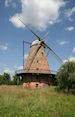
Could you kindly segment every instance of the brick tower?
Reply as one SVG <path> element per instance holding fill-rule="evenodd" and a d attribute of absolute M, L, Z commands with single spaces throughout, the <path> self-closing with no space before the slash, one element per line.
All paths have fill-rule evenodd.
<path fill-rule="evenodd" d="M 49 67 L 48 62 L 45 51 L 45 47 L 39 44 L 36 44 L 40 41 L 36 40 L 32 42 L 30 50 L 27 61 L 25 67 L 25 69 L 24 69 L 26 73 L 37 73 L 50 74 L 50 70 Z"/>
<path fill-rule="evenodd" d="M 37 39 L 38 40 L 33 41 L 30 45 L 30 51 L 27 59 L 26 64 L 23 70 L 23 72 L 22 70 L 19 74 L 17 71 L 17 76 L 21 76 L 22 77 L 21 82 L 23 85 L 24 86 L 31 88 L 41 87 L 44 88 L 42 87 L 47 87 L 53 85 L 55 81 L 54 75 L 55 77 L 55 75 L 50 72 L 50 70 L 48 62 L 45 51 L 46 46 L 43 40 L 41 40 L 41 41 Z"/>
<path fill-rule="evenodd" d="M 27 59 L 26 64 L 24 68 L 24 72 L 20 75 L 22 75 L 22 79 L 23 85 L 25 85 L 27 87 L 34 88 L 39 87 L 43 87 L 51 85 L 52 74 L 51 73 L 49 67 L 48 62 L 45 51 L 45 46 L 42 45 L 41 42 L 42 41 L 36 40 L 32 42 L 30 46 L 30 51 Z"/>

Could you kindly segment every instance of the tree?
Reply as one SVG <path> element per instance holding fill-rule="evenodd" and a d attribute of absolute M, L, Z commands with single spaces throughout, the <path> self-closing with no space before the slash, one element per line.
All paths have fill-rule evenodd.
<path fill-rule="evenodd" d="M 72 83 L 75 82 L 75 62 L 72 62 L 68 61 L 60 67 L 58 73 L 56 75 L 58 85 L 60 89 L 66 89 L 67 87 L 68 91 L 72 88 Z"/>
<path fill-rule="evenodd" d="M 8 84 L 9 85 L 11 81 L 11 79 L 10 74 L 6 73 L 4 73 L 3 76 L 3 81 L 4 83 L 2 84 Z"/>
<path fill-rule="evenodd" d="M 16 75 L 14 75 L 13 78 L 13 84 L 15 85 L 19 85 L 20 83 L 20 77 Z"/>
<path fill-rule="evenodd" d="M 0 85 L 3 84 L 3 75 L 0 75 Z"/>
<path fill-rule="evenodd" d="M 0 75 L 0 85 L 3 84 L 8 84 L 8 85 L 11 83 L 11 79 L 10 74 L 6 73 L 2 74 L 4 75 Z"/>

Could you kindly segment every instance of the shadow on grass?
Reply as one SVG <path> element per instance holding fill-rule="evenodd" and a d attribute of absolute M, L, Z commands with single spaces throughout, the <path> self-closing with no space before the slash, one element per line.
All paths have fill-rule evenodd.
<path fill-rule="evenodd" d="M 75 97 L 75 89 L 70 89 L 70 91 L 69 91 L 66 89 L 61 89 L 58 87 L 56 87 L 55 90 L 57 93 L 63 93 L 69 95 L 74 95 Z"/>

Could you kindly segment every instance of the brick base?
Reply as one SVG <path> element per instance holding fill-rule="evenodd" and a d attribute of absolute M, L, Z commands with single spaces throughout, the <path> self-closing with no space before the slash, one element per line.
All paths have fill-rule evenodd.
<path fill-rule="evenodd" d="M 35 75 L 37 74 L 34 75 L 30 74 L 23 74 L 22 77 L 21 83 L 23 86 L 24 87 L 33 88 L 31 89 L 38 88 L 42 88 L 54 85 L 55 84 L 55 80 L 54 75 L 48 74 Z"/>

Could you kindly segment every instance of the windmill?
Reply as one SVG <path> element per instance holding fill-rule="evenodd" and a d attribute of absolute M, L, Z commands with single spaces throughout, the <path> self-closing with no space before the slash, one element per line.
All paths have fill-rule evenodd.
<path fill-rule="evenodd" d="M 31 43 L 26 41 L 23 41 L 23 46 L 24 44 L 25 43 L 30 45 L 30 50 L 26 63 L 25 67 L 24 64 L 24 45 L 23 48 L 23 71 L 19 74 L 17 75 L 21 75 L 24 83 L 28 83 L 28 86 L 38 87 L 39 84 L 39 87 L 44 87 L 44 86 L 49 84 L 50 86 L 52 82 L 51 81 L 54 75 L 52 74 L 51 73 L 48 62 L 47 57 L 45 51 L 46 47 L 50 53 L 61 63 L 62 63 L 62 61 L 58 55 L 52 50 L 52 48 L 47 45 L 44 40 L 47 36 L 48 34 L 48 32 L 47 32 L 42 39 L 29 25 L 25 24 L 25 22 L 23 20 L 19 19 L 33 34 L 38 38 Z"/>

